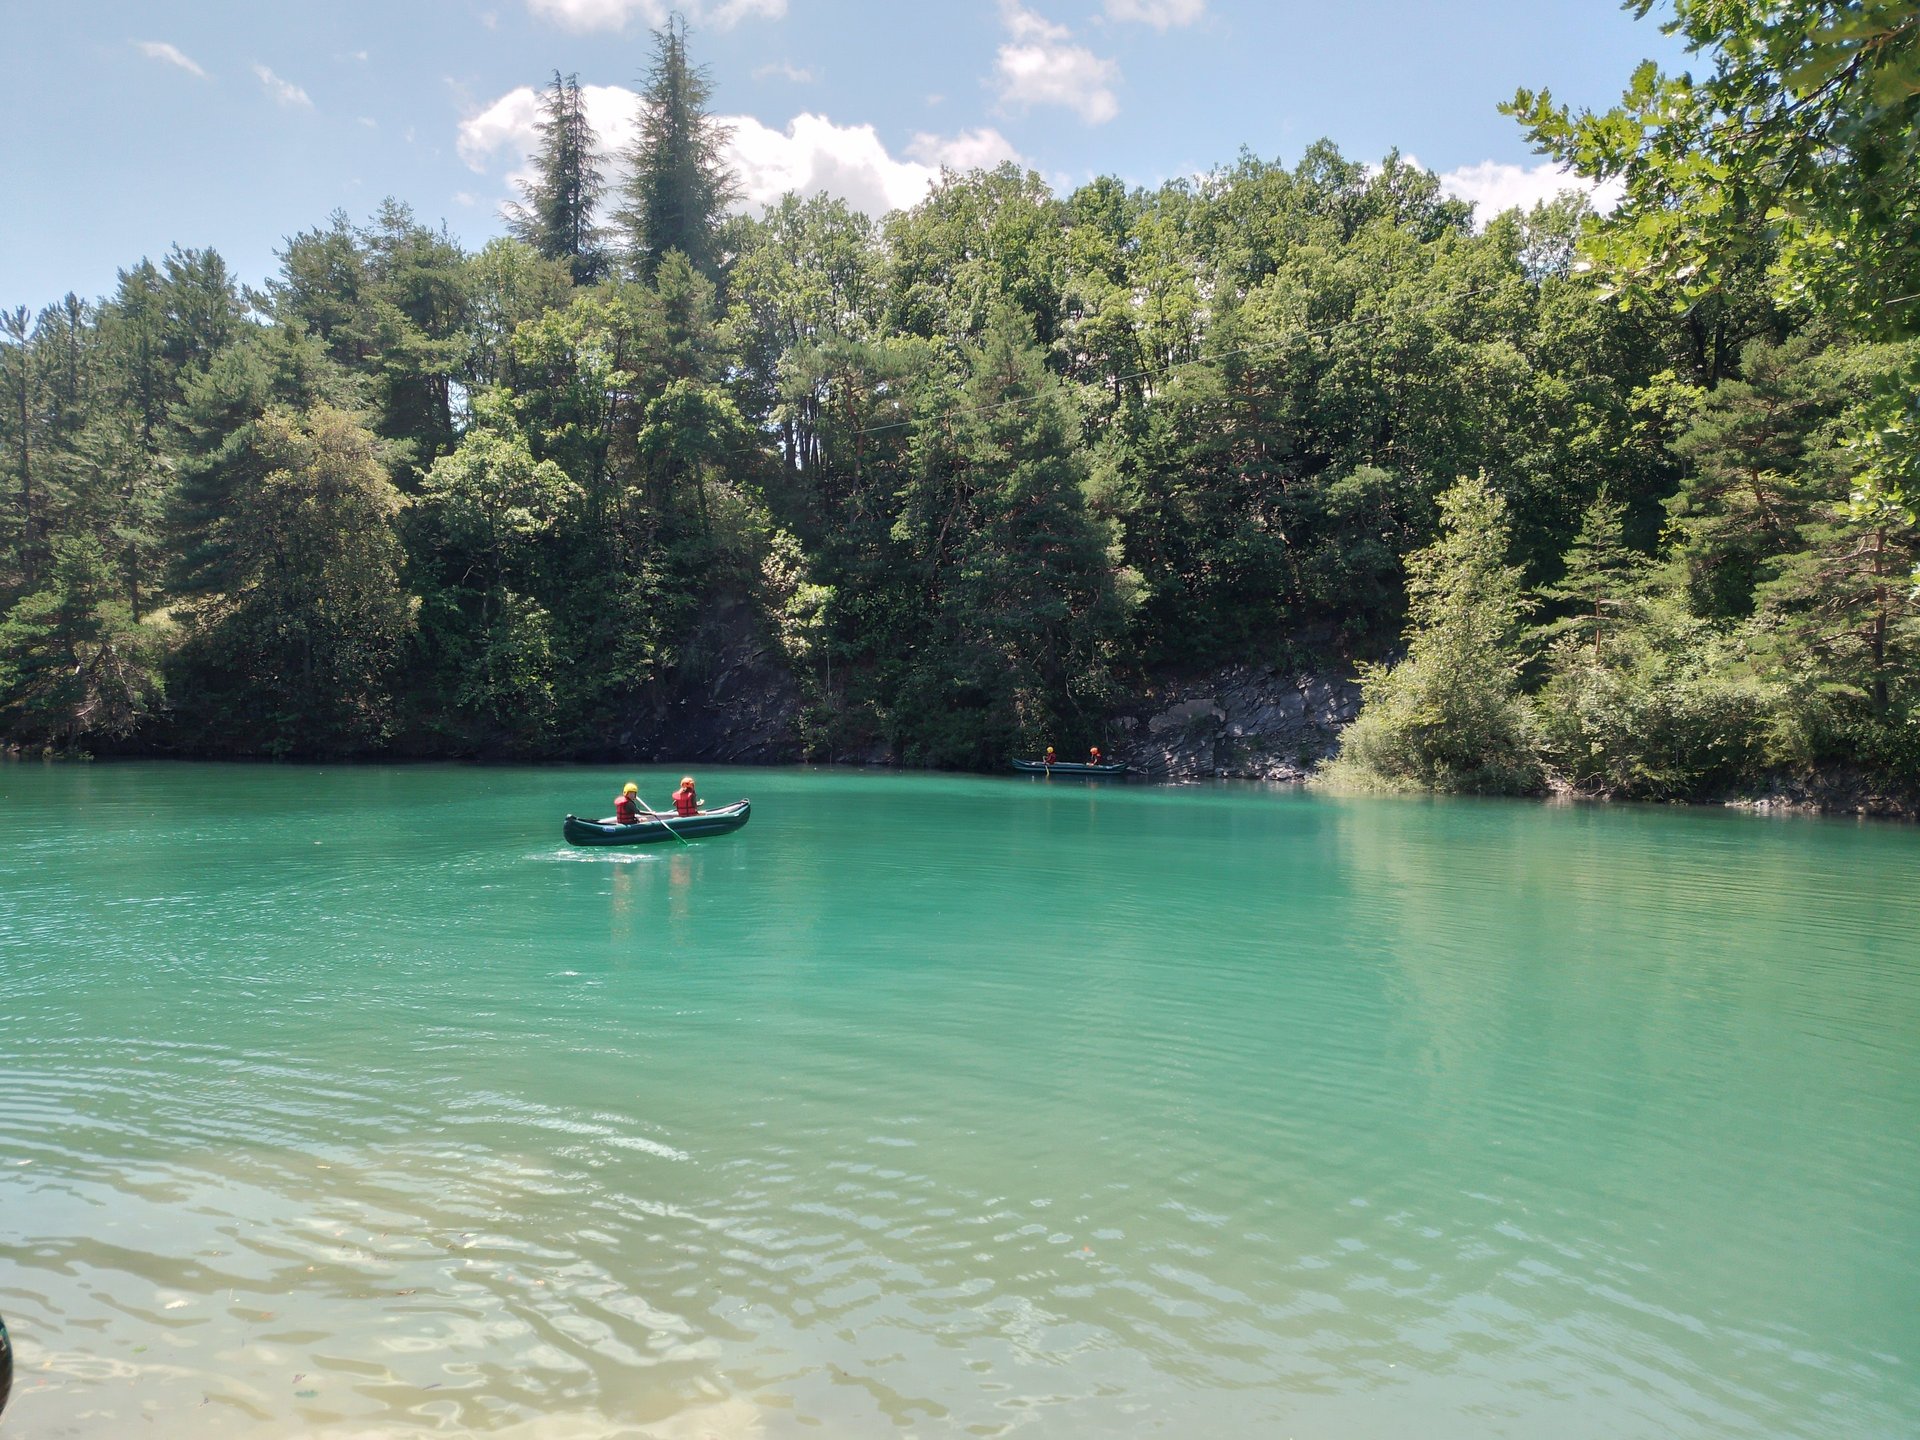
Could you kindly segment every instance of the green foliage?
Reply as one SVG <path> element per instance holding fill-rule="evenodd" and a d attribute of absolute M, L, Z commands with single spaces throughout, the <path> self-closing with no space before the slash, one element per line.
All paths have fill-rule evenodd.
<path fill-rule="evenodd" d="M 527 578 L 536 563 L 537 543 L 582 502 L 583 492 L 553 460 L 535 460 L 523 435 L 500 422 L 489 407 L 482 408 L 480 425 L 469 432 L 455 452 L 436 463 L 423 482 L 419 509 L 431 531 L 426 547 L 464 581 L 500 586 Z"/>
<path fill-rule="evenodd" d="M 179 611 L 187 636 L 175 658 L 173 688 L 183 732 L 190 741 L 214 736 L 241 753 L 343 755 L 377 748 L 387 737 L 392 718 L 391 682 L 401 645 L 412 626 L 411 605 L 400 583 L 401 550 L 392 525 L 402 503 L 378 459 L 374 437 L 350 415 L 321 403 L 299 413 L 273 407 L 247 428 L 248 470 L 258 478 L 232 496 L 229 508 L 210 524 L 209 549 L 219 555 L 218 588 L 204 591 Z"/>
<path fill-rule="evenodd" d="M 1742 352 L 1742 380 L 1730 380 L 1693 401 L 1691 423 L 1675 438 L 1673 449 L 1691 464 L 1668 508 L 1689 569 L 1696 604 L 1711 615 L 1739 615 L 1751 608 L 1753 588 L 1773 559 L 1788 549 L 1830 476 L 1838 451 L 1830 427 L 1844 400 L 1841 369 L 1814 337 L 1802 334 L 1779 346 L 1757 339 Z"/>
<path fill-rule="evenodd" d="M 174 417 L 179 433 L 178 482 L 169 498 L 165 521 L 172 552 L 167 584 L 176 595 L 188 596 L 231 589 L 238 583 L 231 564 L 232 529 L 222 523 L 265 479 L 270 451 L 260 443 L 259 424 L 271 408 L 302 409 L 316 403 L 352 407 L 357 389 L 325 356 L 316 343 L 298 331 L 278 327 L 251 332 L 190 375 Z"/>
<path fill-rule="evenodd" d="M 1589 252 L 1616 282 L 1670 303 L 1687 304 L 1722 284 L 1743 259 L 1770 259 L 1785 300 L 1810 299 L 1870 331 L 1910 335 L 1920 328 L 1920 192 L 1912 182 L 1920 139 L 1920 23 L 1907 0 L 1822 0 L 1787 6 L 1764 0 L 1677 0 L 1665 29 L 1710 63 L 1707 75 L 1663 75 L 1649 62 L 1638 69 L 1620 104 L 1608 112 L 1571 112 L 1543 92 L 1520 91 L 1505 109 L 1519 118 L 1537 145 L 1591 176 L 1624 180 L 1627 198 L 1610 223 L 1593 235 Z M 1642 18 L 1654 8 L 1651 0 L 1633 0 Z"/>
<path fill-rule="evenodd" d="M 1576 791 L 1630 799 L 1662 800 L 1720 794 L 1761 774 L 1784 696 L 1778 682 L 1755 672 L 1741 635 L 1721 633 L 1712 622 L 1696 618 L 1673 596 L 1641 597 L 1631 615 L 1614 614 L 1603 649 L 1570 630 L 1549 651 L 1546 680 L 1533 704 L 1542 755 L 1555 778 Z"/>
<path fill-rule="evenodd" d="M 955 342 L 979 337 L 997 306 L 1010 305 L 1019 308 L 1042 345 L 1051 345 L 1059 322 L 1064 257 L 1062 208 L 1038 175 L 1007 162 L 993 170 L 961 175 L 945 172 L 929 197 L 911 210 L 889 215 L 884 228 L 889 261 L 885 322 L 899 333 Z"/>
<path fill-rule="evenodd" d="M 22 598 L 0 620 L 0 736 L 8 742 L 76 752 L 88 742 L 126 737 L 162 700 L 160 635 L 136 621 L 129 607 L 116 595 L 113 574 L 103 553 L 89 537 L 56 540 L 46 586 Z"/>
<path fill-rule="evenodd" d="M 810 580 L 808 559 L 798 540 L 787 531 L 771 531 L 762 560 L 762 580 L 765 608 L 773 621 L 774 635 L 796 676 L 800 678 L 809 705 L 801 721 L 803 752 L 810 757 L 820 754 L 829 744 L 835 702 L 829 613 L 837 595 L 832 587 Z"/>
<path fill-rule="evenodd" d="M 1566 555 L 1562 579 L 1539 588 L 1542 597 L 1571 612 L 1534 630 L 1535 638 L 1548 642 L 1565 636 L 1590 645 L 1594 662 L 1600 661 L 1604 639 L 1634 622 L 1644 607 L 1648 559 L 1625 545 L 1622 507 L 1604 490 L 1586 510 L 1580 529 Z"/>
<path fill-rule="evenodd" d="M 788 479 L 822 464 L 821 433 L 833 356 L 847 341 L 866 341 L 878 330 L 882 258 L 872 222 L 840 200 L 822 196 L 804 200 L 789 194 L 760 220 L 742 220 L 733 231 L 737 257 L 730 275 L 728 337 L 741 362 L 735 389 L 741 405 L 774 421 Z"/>
<path fill-rule="evenodd" d="M 1528 606 L 1521 588 L 1519 568 L 1505 563 L 1509 537 L 1504 501 L 1482 479 L 1462 480 L 1440 498 L 1442 534 L 1434 544 L 1408 557 L 1409 640 L 1406 658 L 1390 668 L 1371 667 L 1362 674 L 1362 715 L 1344 734 L 1340 756 L 1326 771 L 1327 783 L 1364 788 L 1398 788 L 1485 794 L 1531 793 L 1544 784 L 1533 717 L 1518 681 L 1523 656 L 1517 636 Z"/>
<path fill-rule="evenodd" d="M 1060 382 L 1048 374 L 1021 313 L 1004 305 L 991 314 L 980 346 L 968 352 L 968 380 L 940 402 L 943 418 L 916 431 L 891 536 L 912 589 L 899 598 L 923 615 L 912 654 L 892 659 L 881 698 L 896 745 L 915 758 L 938 765 L 985 764 L 1015 746 L 1031 744 L 1072 716 L 1083 724 L 1105 699 L 1104 651 L 1119 621 L 1102 530 L 1084 509 L 1083 472 L 1073 449 L 1074 417 Z"/>
<path fill-rule="evenodd" d="M 469 290 L 472 279 L 467 257 L 447 233 L 420 225 L 406 206 L 388 199 L 368 226 L 356 229 L 345 214 L 336 211 L 327 228 L 293 236 L 282 256 L 282 274 L 270 287 L 275 315 L 285 327 L 302 329 L 321 342 L 330 361 L 358 377 L 390 459 L 402 465 L 402 478 L 410 480 L 453 446 L 456 437 L 455 388 L 474 325 Z"/>
<path fill-rule="evenodd" d="M 1885 490 L 1855 479 L 1843 496 L 1829 494 L 1797 526 L 1792 545 L 1755 589 L 1769 643 L 1789 664 L 1804 666 L 1842 716 L 1886 722 L 1913 714 L 1920 699 L 1920 606 L 1914 580 L 1920 559 L 1920 520 L 1911 506 L 1891 499 Z"/>
<path fill-rule="evenodd" d="M 570 270 L 563 262 L 545 259 L 531 247 L 513 239 L 499 238 L 491 241 L 467 262 L 469 332 L 459 380 L 466 387 L 482 390 L 508 381 L 508 353 L 515 330 L 521 325 L 535 321 L 550 311 L 564 309 L 572 299 Z"/>
<path fill-rule="evenodd" d="M 720 280 L 725 259 L 719 244 L 721 220 L 737 192 L 737 181 L 723 161 L 729 131 L 708 111 L 713 86 L 707 69 L 690 63 L 685 22 L 674 14 L 654 36 L 654 56 L 641 96 L 638 130 L 625 158 L 629 175 L 623 189 L 625 204 L 616 218 L 627 236 L 632 262 L 640 278 L 651 280 L 667 255 L 677 251 L 711 281 Z"/>
<path fill-rule="evenodd" d="M 1010 749 L 1098 728 L 1144 682 L 1232 663 L 1402 663 L 1372 668 L 1338 774 L 1396 786 L 1677 797 L 1846 765 L 1908 785 L 1920 780 L 1915 684 L 1920 349 L 1875 340 L 1914 324 L 1914 21 L 1899 5 L 1678 0 L 1673 25 L 1705 60 L 1703 79 L 1642 72 L 1619 110 L 1578 117 L 1529 94 L 1515 103 L 1539 143 L 1627 191 L 1608 219 L 1579 196 L 1480 218 L 1397 151 L 1368 166 L 1321 141 L 1288 165 L 1254 156 L 1146 191 L 1104 176 L 1062 196 L 1019 167 L 943 176 L 918 205 L 875 222 L 836 199 L 787 197 L 757 216 L 727 216 L 735 183 L 680 21 L 660 31 L 617 221 L 632 264 L 610 275 L 594 223 L 600 180 L 578 85 L 556 74 L 516 234 L 471 254 L 394 202 L 293 235 L 265 295 L 241 290 L 213 252 L 180 250 L 123 271 L 113 296 L 0 314 L 0 726 L 31 744 L 159 743 L 216 753 L 604 755 L 650 732 L 665 692 L 696 689 L 723 633 L 768 642 L 796 674 L 809 750 L 990 766 Z"/>
<path fill-rule="evenodd" d="M 597 161 L 597 137 L 587 117 L 577 75 L 562 76 L 557 70 L 541 101 L 540 118 L 535 125 L 541 141 L 533 159 L 534 177 L 521 183 L 523 204 L 514 206 L 510 218 L 511 232 L 545 258 L 566 263 L 573 284 L 583 286 L 596 282 L 608 268 L 594 214 L 605 187 Z"/>

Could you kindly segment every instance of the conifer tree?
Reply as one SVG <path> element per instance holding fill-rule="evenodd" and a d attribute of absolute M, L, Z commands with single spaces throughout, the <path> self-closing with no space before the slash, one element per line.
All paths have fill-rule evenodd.
<path fill-rule="evenodd" d="M 534 158 L 535 178 L 521 183 L 522 202 L 511 207 L 509 231 L 546 258 L 567 262 L 575 286 L 591 285 L 604 274 L 606 259 L 594 213 L 605 187 L 597 161 L 598 138 L 588 119 L 577 75 L 562 76 L 557 70 L 541 102 L 540 147 Z"/>
<path fill-rule="evenodd" d="M 902 667 L 892 711 L 915 726 L 908 744 L 936 763 L 981 764 L 1013 747 L 1040 743 L 1053 725 L 1068 724 L 1084 733 L 1092 724 L 1105 676 L 1102 651 L 1121 621 L 1107 562 L 1106 534 L 1085 509 L 1081 488 L 1085 465 L 1074 449 L 1076 415 L 1061 382 L 1050 373 L 1024 314 L 1006 302 L 990 311 L 979 347 L 970 350 L 968 382 L 941 403 L 943 418 L 915 435 L 912 475 L 901 489 L 892 537 L 904 550 L 929 610 L 912 663 Z"/>
<path fill-rule="evenodd" d="M 1545 640 L 1571 634 L 1583 643 L 1590 640 L 1595 660 L 1600 656 L 1603 635 L 1629 622 L 1647 572 L 1647 558 L 1625 544 L 1623 533 L 1624 508 L 1603 490 L 1585 512 L 1580 530 L 1565 557 L 1565 572 L 1560 582 L 1542 587 L 1541 595 L 1570 609 L 1571 614 L 1540 627 L 1535 633 Z"/>
<path fill-rule="evenodd" d="M 1920 591 L 1916 586 L 1916 565 L 1920 560 L 1920 518 L 1912 508 L 1864 487 L 1856 487 L 1847 503 L 1822 505 L 1799 531 L 1799 548 L 1779 562 L 1777 574 L 1759 587 L 1759 602 L 1774 643 L 1791 663 L 1796 656 L 1811 657 L 1819 683 L 1835 700 L 1862 702 L 1876 720 L 1886 718 L 1899 681 L 1909 702 L 1916 698 L 1911 680 L 1920 646 Z"/>
<path fill-rule="evenodd" d="M 1528 605 L 1520 586 L 1520 568 L 1507 563 L 1510 533 L 1504 501 L 1483 479 L 1464 479 L 1440 497 L 1442 535 L 1431 545 L 1408 556 L 1409 633 L 1407 658 L 1392 669 L 1368 667 L 1362 675 L 1363 712 L 1345 735 L 1334 778 L 1366 785 L 1475 793 L 1525 793 L 1539 789 L 1542 779 L 1531 714 L 1518 685 L 1522 656 L 1518 633 Z"/>
<path fill-rule="evenodd" d="M 245 428 L 255 477 L 212 522 L 207 549 L 220 560 L 224 589 L 200 595 L 181 608 L 188 636 L 173 672 L 188 682 L 180 698 L 190 740 L 213 739 L 223 750 L 278 755 L 349 754 L 381 744 L 391 722 L 390 680 L 413 617 L 400 577 L 402 551 L 393 525 L 403 503 L 381 463 L 375 437 L 353 415 L 318 402 L 300 412 L 273 406 Z"/>
<path fill-rule="evenodd" d="M 112 572 L 98 544 L 88 535 L 59 538 L 53 546 L 47 585 L 18 602 L 0 621 L 0 736 L 73 752 L 92 737 L 121 738 L 160 702 L 159 645 L 152 631 L 139 625 L 129 607 L 115 596 Z"/>
<path fill-rule="evenodd" d="M 35 424 L 38 390 L 28 308 L 20 306 L 0 314 L 0 334 L 4 335 L 5 349 L 0 354 L 6 362 L 5 428 L 8 432 L 10 459 L 17 497 L 18 537 L 15 548 L 15 568 L 22 584 L 29 589 L 36 583 L 39 540 L 35 511 Z"/>
<path fill-rule="evenodd" d="M 202 367 L 242 332 L 245 310 L 237 283 L 221 256 L 213 250 L 190 250 L 175 246 L 163 260 L 160 294 L 165 316 L 163 355 L 176 373 L 190 367 Z"/>
<path fill-rule="evenodd" d="M 1743 350 L 1740 380 L 1724 382 L 1701 401 L 1690 425 L 1675 441 L 1672 448 L 1693 466 L 1668 504 L 1675 532 L 1682 540 L 1696 599 L 1708 613 L 1738 616 L 1751 610 L 1753 588 L 1772 559 L 1793 547 L 1797 531 L 1824 487 L 1812 444 L 1820 430 L 1838 414 L 1843 397 L 1840 372 L 1815 336 L 1803 333 L 1778 346 L 1757 339 Z"/>
<path fill-rule="evenodd" d="M 726 165 L 724 151 L 731 132 L 706 109 L 713 93 L 710 74 L 688 61 L 686 21 L 676 14 L 655 35 L 655 56 L 642 94 L 636 138 L 625 156 L 629 172 L 623 191 L 625 203 L 617 218 L 626 233 L 633 263 L 641 277 L 650 280 L 667 252 L 679 249 L 708 279 L 719 282 L 723 266 L 718 237 L 719 222 L 738 193 L 738 182 Z"/>

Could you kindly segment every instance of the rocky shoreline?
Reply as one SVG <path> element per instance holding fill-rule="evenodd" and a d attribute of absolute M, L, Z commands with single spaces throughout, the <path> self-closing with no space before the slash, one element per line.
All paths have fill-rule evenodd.
<path fill-rule="evenodd" d="M 1719 802 L 1725 806 L 1764 815 L 1848 817 L 1920 821 L 1920 795 L 1891 791 L 1858 775 L 1836 774 L 1802 778 L 1778 778 L 1764 794 L 1731 796 Z"/>
<path fill-rule="evenodd" d="M 1237 664 L 1196 680 L 1170 683 L 1149 691 L 1131 711 L 1114 718 L 1112 752 L 1139 773 L 1159 782 L 1225 778 L 1280 782 L 1303 782 L 1338 749 L 1340 732 L 1358 713 L 1361 693 L 1352 671 L 1326 673 Z"/>
<path fill-rule="evenodd" d="M 1360 712 L 1360 684 L 1352 667 L 1313 669 L 1242 663 L 1194 677 L 1159 679 L 1108 719 L 1102 748 L 1151 783 L 1182 783 L 1222 779 L 1303 784 L 1338 750 L 1342 732 Z M 804 698 L 785 658 L 750 603 L 722 606 L 709 616 L 669 674 L 642 695 L 604 757 L 640 763 L 781 765 L 807 760 L 801 738 Z M 1859 773 L 1835 773 L 1805 777 L 1776 776 L 1764 789 L 1682 802 L 1745 810 L 1759 815 L 1852 817 L 1920 821 L 1920 792 L 1886 787 Z M 829 762 L 890 769 L 900 762 L 887 746 L 877 743 L 832 755 Z M 1611 797 L 1556 788 L 1552 799 L 1606 803 Z M 137 745 L 106 752 L 129 757 L 156 753 Z M 19 761 L 29 753 L 0 746 L 0 757 Z"/>

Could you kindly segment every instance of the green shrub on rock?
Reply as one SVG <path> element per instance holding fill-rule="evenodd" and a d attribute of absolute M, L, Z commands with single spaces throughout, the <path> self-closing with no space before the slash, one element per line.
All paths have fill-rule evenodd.
<path fill-rule="evenodd" d="M 1628 799 L 1673 799 L 1719 793 L 1752 777 L 1763 763 L 1773 719 L 1779 709 L 1778 687 L 1757 676 L 1743 660 L 1740 637 L 1721 634 L 1712 623 L 1690 616 L 1676 599 L 1650 599 L 1634 624 L 1620 628 L 1599 650 L 1570 637 L 1557 642 L 1549 656 L 1549 675 L 1533 703 L 1542 755 L 1556 781 L 1576 791 Z"/>

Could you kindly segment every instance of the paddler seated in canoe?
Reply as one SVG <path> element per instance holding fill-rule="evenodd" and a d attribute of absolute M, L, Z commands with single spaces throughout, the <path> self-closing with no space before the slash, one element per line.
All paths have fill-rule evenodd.
<path fill-rule="evenodd" d="M 638 801 L 638 785 L 633 782 L 628 782 L 616 800 L 614 822 L 618 824 L 627 825 L 639 823 L 641 818 Z"/>
<path fill-rule="evenodd" d="M 673 806 L 678 816 L 689 817 L 698 813 L 700 806 L 693 777 L 688 776 L 681 779 L 680 786 L 673 798 Z"/>
<path fill-rule="evenodd" d="M 1089 756 L 1089 765 L 1098 766 L 1104 764 L 1101 749 L 1096 745 L 1090 747 Z"/>
<path fill-rule="evenodd" d="M 1043 763 L 1048 767 L 1052 767 L 1057 763 L 1055 747 L 1049 744 L 1046 748 Z"/>

